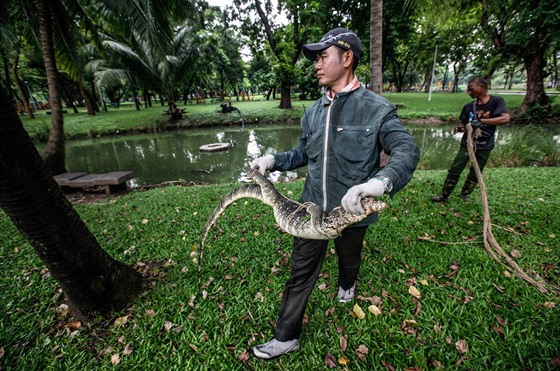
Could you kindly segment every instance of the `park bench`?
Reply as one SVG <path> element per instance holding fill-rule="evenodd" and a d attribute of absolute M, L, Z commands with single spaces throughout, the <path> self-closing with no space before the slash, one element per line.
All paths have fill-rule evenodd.
<path fill-rule="evenodd" d="M 109 195 L 116 192 L 126 191 L 127 189 L 126 181 L 134 177 L 134 173 L 131 171 L 117 171 L 115 172 L 110 172 L 102 174 L 90 174 L 83 172 L 70 172 L 57 175 L 53 177 L 59 185 L 64 189 L 73 188 L 87 188 L 100 187 L 104 189 L 105 194 Z"/>

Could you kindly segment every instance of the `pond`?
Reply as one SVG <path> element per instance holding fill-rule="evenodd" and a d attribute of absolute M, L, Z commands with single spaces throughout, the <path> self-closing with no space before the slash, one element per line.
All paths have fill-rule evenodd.
<path fill-rule="evenodd" d="M 117 136 L 93 139 L 68 141 L 66 146 L 67 166 L 68 171 L 75 172 L 102 173 L 112 171 L 134 171 L 136 177 L 128 182 L 133 187 L 172 181 L 216 183 L 225 182 L 236 182 L 244 178 L 244 170 L 253 159 L 268 153 L 290 149 L 299 143 L 300 125 L 290 125 L 251 125 L 244 127 L 227 127 Z M 422 153 L 419 169 L 447 169 L 457 150 L 461 134 L 452 135 L 453 126 L 447 125 L 429 126 L 407 125 Z M 275 172 L 270 175 L 271 181 L 283 181 L 305 176 L 306 167 L 295 171 L 283 172 Z M 508 142 L 518 128 L 511 126 L 498 128 L 498 143 Z M 199 147 L 212 143 L 228 143 L 230 147 L 226 151 L 210 152 L 200 152 Z M 545 133 L 559 142 L 560 134 L 559 128 L 550 128 Z"/>

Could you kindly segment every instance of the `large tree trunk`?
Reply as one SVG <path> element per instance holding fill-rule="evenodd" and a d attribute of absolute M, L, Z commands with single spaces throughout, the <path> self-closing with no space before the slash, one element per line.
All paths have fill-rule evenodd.
<path fill-rule="evenodd" d="M 370 79 L 370 83 L 372 91 L 380 95 L 382 94 L 383 75 L 382 62 L 382 52 L 383 8 L 383 0 L 371 0 L 370 31 L 370 64 L 371 68 Z"/>
<path fill-rule="evenodd" d="M 119 310 L 125 308 L 140 291 L 142 280 L 141 275 L 130 267 L 115 260 L 104 251 L 70 204 L 49 172 L 14 110 L 4 87 L 0 86 L 0 206 L 26 238 L 62 288 L 76 317 L 83 320 L 91 319 L 98 313 L 106 314 L 112 309 Z"/>
<path fill-rule="evenodd" d="M 539 104 L 545 107 L 549 108 L 549 99 L 545 92 L 544 85 L 544 79 L 543 75 L 544 63 L 540 55 L 526 55 L 524 58 L 524 64 L 527 75 L 527 90 L 523 101 L 519 108 L 519 112 L 524 112 L 531 106 L 535 104 Z"/>
<path fill-rule="evenodd" d="M 279 109 L 291 109 L 292 107 L 290 94 L 291 96 L 291 87 L 289 82 L 283 81 L 282 80 L 281 87 L 281 97 Z"/>
<path fill-rule="evenodd" d="M 39 28 L 47 81 L 51 114 L 51 127 L 47 144 L 43 152 L 43 158 L 53 175 L 55 175 L 66 172 L 65 163 L 65 145 L 63 116 L 61 100 L 57 85 L 58 73 L 52 39 L 52 19 L 48 0 L 37 0 L 37 5 L 39 20 Z"/>

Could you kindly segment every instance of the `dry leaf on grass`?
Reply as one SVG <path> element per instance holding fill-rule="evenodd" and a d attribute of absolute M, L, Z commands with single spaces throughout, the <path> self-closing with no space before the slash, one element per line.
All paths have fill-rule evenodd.
<path fill-rule="evenodd" d="M 343 356 L 339 358 L 338 361 L 339 364 L 344 365 L 348 364 L 349 362 L 348 358 L 344 356 Z"/>
<path fill-rule="evenodd" d="M 466 353 L 468 350 L 468 345 L 465 340 L 461 340 L 458 340 L 455 344 L 457 351 L 462 354 Z"/>
<path fill-rule="evenodd" d="M 114 323 L 115 328 L 116 327 L 120 327 L 127 323 L 128 321 L 129 316 L 123 316 L 118 318 L 117 318 Z"/>
<path fill-rule="evenodd" d="M 239 361 L 244 362 L 246 362 L 250 357 L 250 355 L 247 349 L 246 349 L 238 356 Z"/>
<path fill-rule="evenodd" d="M 361 361 L 364 361 L 366 357 L 369 353 L 369 348 L 363 344 L 360 344 L 360 345 L 356 351 L 356 354 Z"/>
<path fill-rule="evenodd" d="M 370 305 L 368 308 L 369 312 L 377 316 L 381 314 L 381 309 L 375 305 Z"/>
<path fill-rule="evenodd" d="M 408 292 L 413 296 L 418 299 L 421 299 L 422 296 L 419 290 L 414 286 L 409 286 L 409 288 Z"/>
<path fill-rule="evenodd" d="M 336 360 L 334 356 L 330 354 L 327 354 L 324 359 L 324 362 L 326 366 L 330 368 L 334 368 L 338 366 L 337 365 Z"/>
<path fill-rule="evenodd" d="M 365 318 L 365 314 L 361 307 L 357 304 L 356 303 L 353 309 L 353 313 L 360 319 L 364 319 Z"/>
<path fill-rule="evenodd" d="M 342 336 L 341 336 L 339 340 L 341 350 L 343 351 L 341 352 L 345 352 L 347 348 L 347 340 L 348 336 L 346 335 Z"/>
<path fill-rule="evenodd" d="M 128 356 L 133 352 L 133 348 L 131 346 L 129 342 L 127 345 L 126 343 L 125 349 L 124 347 L 123 354 L 124 356 Z"/>
<path fill-rule="evenodd" d="M 118 365 L 120 362 L 120 358 L 119 354 L 115 354 L 113 355 L 112 355 L 111 359 L 111 363 L 114 365 Z"/>

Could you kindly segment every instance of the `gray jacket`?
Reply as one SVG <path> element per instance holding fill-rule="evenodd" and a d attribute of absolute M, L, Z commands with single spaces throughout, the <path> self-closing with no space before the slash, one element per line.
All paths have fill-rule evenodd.
<path fill-rule="evenodd" d="M 305 113 L 301 121 L 302 131 L 299 146 L 288 151 L 276 154 L 274 167 L 270 170 L 290 170 L 308 165 L 308 172 L 300 202 L 312 202 L 321 206 L 326 212 L 340 205 L 341 200 L 349 188 L 367 181 L 375 176 L 388 180 L 391 196 L 403 188 L 411 179 L 420 157 L 420 152 L 410 133 L 402 126 L 398 118 L 395 106 L 383 98 L 361 86 L 354 91 L 337 93 L 332 102 L 325 96 L 316 101 Z M 380 169 L 380 155 L 383 150 L 391 158 L 384 167 Z M 354 226 L 373 224 L 378 218 L 375 214 Z"/>

